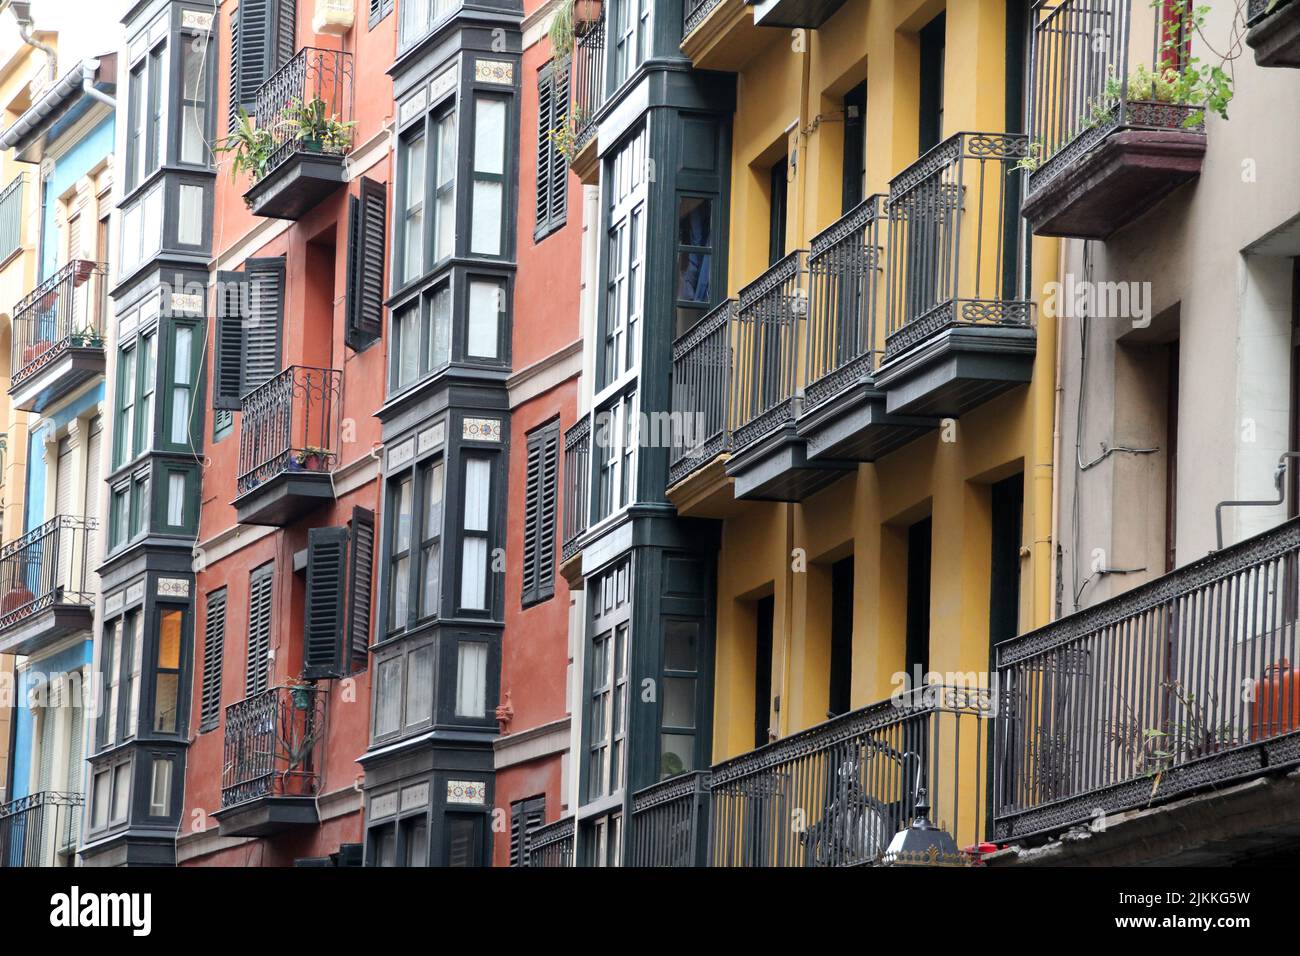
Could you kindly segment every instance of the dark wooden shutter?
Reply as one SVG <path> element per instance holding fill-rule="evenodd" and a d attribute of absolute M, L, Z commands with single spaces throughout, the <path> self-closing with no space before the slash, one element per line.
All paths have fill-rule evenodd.
<path fill-rule="evenodd" d="M 553 148 L 550 181 L 548 185 L 550 196 L 550 221 L 552 228 L 558 228 L 565 222 L 567 209 L 567 191 L 569 168 L 566 158 Z M 553 127 L 560 128 L 568 125 L 570 93 L 570 60 L 566 58 L 558 66 L 553 75 L 554 89 L 552 97 Z"/>
<path fill-rule="evenodd" d="M 528 435 L 525 490 L 522 603 L 528 605 L 548 599 L 554 594 L 554 559 L 557 509 L 560 427 L 556 421 Z"/>
<path fill-rule="evenodd" d="M 236 103 L 251 114 L 254 110 L 257 92 L 269 76 L 273 44 L 273 17 L 275 0 L 240 0 L 236 25 L 237 36 L 232 46 L 232 79 L 236 88 Z"/>
<path fill-rule="evenodd" d="M 250 576 L 248 632 L 245 696 L 251 697 L 268 689 L 270 667 L 267 655 L 270 647 L 272 616 L 272 596 L 274 580 L 274 563 L 255 569 Z"/>
<path fill-rule="evenodd" d="M 304 612 L 303 676 L 309 679 L 336 677 L 343 673 L 344 590 L 344 572 L 347 565 L 348 529 L 341 527 L 320 527 L 309 529 L 308 536 L 307 583 Z"/>
<path fill-rule="evenodd" d="M 231 39 L 230 70 L 228 98 L 228 132 L 233 132 L 235 128 L 239 110 L 242 103 L 239 73 L 240 54 L 239 21 L 238 10 L 231 17 L 230 35 Z"/>
<path fill-rule="evenodd" d="M 349 554 L 347 644 L 350 655 L 350 672 L 363 671 L 367 666 L 370 635 L 375 529 L 375 513 L 368 509 L 354 506 L 351 524 L 351 550 Z"/>
<path fill-rule="evenodd" d="M 548 227 L 550 217 L 550 197 L 551 163 L 555 150 L 550 134 L 554 128 L 553 93 L 555 88 L 552 79 L 555 64 L 551 63 L 544 67 L 539 76 L 538 87 L 538 121 L 536 199 L 536 227 L 540 232 Z"/>
<path fill-rule="evenodd" d="M 202 680 L 200 733 L 215 728 L 220 721 L 221 690 L 226 616 L 226 591 L 222 589 L 208 595 L 207 601 L 204 634 L 204 650 Z"/>
<path fill-rule="evenodd" d="M 268 65 L 267 76 L 268 78 L 292 59 L 297 52 L 296 25 L 296 0 L 275 0 L 275 45 L 273 49 L 273 59 Z"/>
<path fill-rule="evenodd" d="M 525 867 L 530 865 L 531 838 L 534 831 L 545 824 L 545 796 L 539 796 L 513 803 L 511 807 L 510 866 Z"/>
<path fill-rule="evenodd" d="M 281 348 L 285 298 L 285 257 L 271 258 L 253 258 L 246 260 L 244 271 L 249 286 L 246 298 L 249 315 L 244 327 L 243 394 L 247 393 L 281 372 Z"/>
<path fill-rule="evenodd" d="M 381 336 L 383 316 L 387 189 L 385 185 L 362 176 L 359 196 L 349 198 L 348 258 L 349 262 L 346 340 L 353 349 L 363 349 Z"/>
<path fill-rule="evenodd" d="M 243 393 L 244 344 L 244 296 L 242 288 L 244 276 L 237 272 L 220 271 L 216 275 L 214 310 L 216 325 L 213 365 L 213 406 L 217 409 L 236 410 L 240 408 L 240 399 Z"/>

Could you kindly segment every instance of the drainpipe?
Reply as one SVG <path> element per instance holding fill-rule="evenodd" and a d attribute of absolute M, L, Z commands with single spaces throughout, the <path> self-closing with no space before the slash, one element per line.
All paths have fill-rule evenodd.
<path fill-rule="evenodd" d="M 17 22 L 20 35 L 24 43 L 43 52 L 47 59 L 47 69 L 50 82 L 57 80 L 57 54 L 54 48 L 36 39 L 33 34 L 34 23 L 30 15 L 30 3 L 16 3 L 6 2 L 0 5 L 0 9 L 7 7 L 11 9 Z"/>
<path fill-rule="evenodd" d="M 83 93 L 115 110 L 117 104 L 115 98 L 94 87 L 95 75 L 100 64 L 98 59 L 83 60 L 81 65 L 82 81 L 82 89 Z"/>

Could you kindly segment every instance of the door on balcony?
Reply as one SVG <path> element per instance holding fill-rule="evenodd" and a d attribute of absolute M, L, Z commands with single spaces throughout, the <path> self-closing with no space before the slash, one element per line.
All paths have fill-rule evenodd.
<path fill-rule="evenodd" d="M 855 207 L 866 197 L 865 178 L 865 119 L 867 91 L 865 81 L 845 94 L 843 101 L 844 120 L 842 212 L 846 213 Z"/>
<path fill-rule="evenodd" d="M 854 591 L 854 558 L 849 556 L 833 564 L 831 568 L 831 627 L 828 719 L 850 711 L 853 631 Z"/>
<path fill-rule="evenodd" d="M 75 492 L 74 481 L 75 449 L 71 437 L 64 437 L 58 441 L 56 469 L 56 487 L 54 517 L 73 516 L 76 510 L 74 504 L 79 496 Z M 60 528 L 48 539 L 57 552 L 56 579 L 49 583 L 56 591 L 60 588 L 71 590 L 73 559 L 71 544 L 73 537 L 70 533 L 64 533 Z"/>
<path fill-rule="evenodd" d="M 945 14 L 941 13 L 920 30 L 919 37 L 920 52 L 919 97 L 919 146 L 918 155 L 922 155 L 942 140 L 944 103 L 943 86 L 945 59 Z"/>
<path fill-rule="evenodd" d="M 755 692 L 754 727 L 754 747 L 762 747 L 768 743 L 771 724 L 773 643 L 774 621 L 774 596 L 767 596 L 757 601 L 756 614 Z"/>
<path fill-rule="evenodd" d="M 1019 631 L 1020 552 L 1023 530 L 1023 473 L 1019 473 L 990 486 L 991 519 L 990 594 L 989 610 L 990 672 L 996 668 L 996 645 L 1017 635 Z M 988 774 L 984 804 L 986 832 L 991 832 L 996 797 L 994 774 Z M 1008 761 L 1000 767 L 1002 793 L 1008 793 L 1010 784 L 1015 780 L 1015 769 Z M 985 758 L 989 767 L 994 767 L 995 741 L 990 733 L 986 746 Z M 1001 752 L 1010 759 L 1016 751 L 1008 737 L 1001 742 Z M 991 726 L 1010 727 L 1000 722 Z"/>
<path fill-rule="evenodd" d="M 931 550 L 932 519 L 928 516 L 908 527 L 907 554 L 906 624 L 906 668 L 913 687 L 920 687 L 929 669 Z"/>
<path fill-rule="evenodd" d="M 88 521 L 84 537 L 85 566 L 90 567 L 97 566 L 98 560 L 96 530 L 91 527 L 91 523 L 98 517 L 99 481 L 103 430 L 101 417 L 97 416 L 89 422 L 87 441 L 86 464 L 86 477 L 82 512 Z"/>
<path fill-rule="evenodd" d="M 769 244 L 769 267 L 782 259 L 786 253 L 786 238 L 788 211 L 788 156 L 782 156 L 770 169 Z"/>

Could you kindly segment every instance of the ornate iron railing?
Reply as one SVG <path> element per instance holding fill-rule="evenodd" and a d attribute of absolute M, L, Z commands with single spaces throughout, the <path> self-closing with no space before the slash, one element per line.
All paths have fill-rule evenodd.
<path fill-rule="evenodd" d="M 0 632 L 56 605 L 90 606 L 94 601 L 94 587 L 91 570 L 97 562 L 93 550 L 97 525 L 95 519 L 58 515 L 0 549 Z"/>
<path fill-rule="evenodd" d="M 1027 136 L 1010 134 L 962 132 L 937 145 L 891 181 L 887 209 L 889 223 L 886 361 L 954 325 L 1029 325 L 1031 303 L 1020 298 L 1016 203 L 1010 172 L 1027 151 Z"/>
<path fill-rule="evenodd" d="M 260 87 L 256 95 L 255 116 L 257 128 L 270 131 L 273 146 L 263 173 L 263 179 L 295 154 L 307 152 L 342 155 L 350 151 L 353 135 L 353 63 L 351 54 L 343 51 L 304 47 Z"/>
<path fill-rule="evenodd" d="M 322 762 L 322 745 L 325 729 L 326 691 L 311 685 L 275 687 L 227 706 L 225 720 L 221 805 L 223 809 L 263 797 L 310 797 L 318 794 Z"/>
<path fill-rule="evenodd" d="M 809 305 L 803 281 L 806 270 L 806 250 L 796 250 L 783 258 L 756 280 L 740 290 L 736 314 L 735 358 L 732 375 L 732 403 L 735 425 L 732 438 L 733 449 L 737 451 L 799 416 L 798 402 L 801 392 L 799 348 Z"/>
<path fill-rule="evenodd" d="M 710 796 L 709 792 L 710 774 L 707 770 L 678 775 L 637 792 L 632 798 L 631 866 L 692 867 L 707 865 L 707 856 Z"/>
<path fill-rule="evenodd" d="M 894 835 L 914 818 L 918 782 L 927 789 L 933 822 L 955 838 L 960 848 L 980 844 L 987 808 L 982 777 L 994 709 L 988 690 L 930 685 L 851 712 L 712 767 L 709 862 L 711 866 L 844 866 L 877 863 Z"/>
<path fill-rule="evenodd" d="M 1089 608 L 997 645 L 997 669 L 1003 700 L 996 767 L 996 839 L 1059 831 L 1099 816 L 1167 800 L 1196 789 L 1300 763 L 1300 642 L 1297 638 L 1297 595 L 1300 590 L 1300 522 L 1298 518 Z"/>
<path fill-rule="evenodd" d="M 606 49 L 606 19 L 603 8 L 598 19 L 578 27 L 572 57 L 572 87 L 571 122 L 573 127 L 575 150 L 580 150 L 591 140 L 597 131 L 596 115 L 605 101 L 605 79 L 604 72 Z"/>
<path fill-rule="evenodd" d="M 729 448 L 731 433 L 731 399 L 732 345 L 735 334 L 735 302 L 729 298 L 716 307 L 673 343 L 672 417 L 677 431 L 670 450 L 668 484 L 673 485 Z"/>
<path fill-rule="evenodd" d="M 45 867 L 59 865 L 61 855 L 67 855 L 66 864 L 71 865 L 71 853 L 77 846 L 84 798 L 81 794 L 50 791 L 41 791 L 0 806 L 0 867 Z"/>
<path fill-rule="evenodd" d="M 812 239 L 809 260 L 810 283 L 805 406 L 810 408 L 834 396 L 862 375 L 872 372 L 880 345 L 877 341 L 877 312 L 884 284 L 882 280 L 884 265 L 883 195 L 872 195 Z"/>
<path fill-rule="evenodd" d="M 26 173 L 19 173 L 0 193 L 0 261 L 6 260 L 22 247 L 22 221 L 24 186 L 26 179 Z"/>
<path fill-rule="evenodd" d="M 103 264 L 87 260 L 73 260 L 49 277 L 14 307 L 13 319 L 11 388 L 18 388 L 72 348 L 103 349 L 103 298 L 106 269 Z"/>
<path fill-rule="evenodd" d="M 591 421 L 589 416 L 584 415 L 565 432 L 564 473 L 565 491 L 563 525 L 562 561 L 568 561 L 578 550 L 578 539 L 588 526 L 589 514 L 589 493 L 591 472 L 590 453 L 590 439 Z"/>
<path fill-rule="evenodd" d="M 1178 67 L 1190 30 L 1173 19 L 1168 5 L 1138 3 L 1133 0 L 1037 0 L 1032 9 L 1029 116 L 1036 166 L 1028 178 L 1028 192 L 1035 193 L 1118 128 L 1186 130 L 1203 111 L 1196 105 L 1157 101 L 1150 77 L 1168 67 Z M 1136 13 L 1150 7 L 1150 18 Z"/>
<path fill-rule="evenodd" d="M 684 5 L 683 28 L 683 39 L 688 36 L 703 23 L 712 12 L 722 4 L 723 0 L 686 0 Z"/>
<path fill-rule="evenodd" d="M 238 495 L 246 494 L 267 480 L 288 472 L 330 473 L 338 465 L 338 440 L 341 410 L 342 373 L 338 370 L 301 366 L 290 366 L 244 396 L 241 403 Z"/>
<path fill-rule="evenodd" d="M 574 837 L 575 829 L 573 817 L 566 817 L 534 830 L 530 840 L 529 849 L 528 866 L 535 868 L 553 868 L 570 867 L 574 865 Z"/>

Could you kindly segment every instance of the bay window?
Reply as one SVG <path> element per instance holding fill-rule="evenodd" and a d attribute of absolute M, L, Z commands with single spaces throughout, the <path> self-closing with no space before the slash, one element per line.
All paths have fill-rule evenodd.
<path fill-rule="evenodd" d="M 154 719 L 153 728 L 154 733 L 175 734 L 179 729 L 179 718 L 182 638 L 185 612 L 179 608 L 163 608 L 158 614 L 157 645 L 155 659 L 153 715 Z"/>
<path fill-rule="evenodd" d="M 479 456 L 465 459 L 463 490 L 464 503 L 462 537 L 460 604 L 462 608 L 474 610 L 487 610 L 487 598 L 489 517 L 492 488 L 492 466 L 488 459 Z"/>
<path fill-rule="evenodd" d="M 480 95 L 475 97 L 474 120 L 472 219 L 470 251 L 475 254 L 497 256 L 502 254 L 502 243 L 505 184 L 508 104 L 504 98 Z"/>
<path fill-rule="evenodd" d="M 401 244 L 402 252 L 399 284 L 412 280 L 423 274 L 424 197 L 426 138 L 422 131 L 405 142 L 403 179 L 404 185 L 401 218 Z"/>
<path fill-rule="evenodd" d="M 392 542 L 390 559 L 389 630 L 404 628 L 408 622 L 408 603 L 410 584 L 409 574 L 413 516 L 413 476 L 409 474 L 397 482 L 395 492 L 390 499 L 392 505 L 390 534 Z"/>

